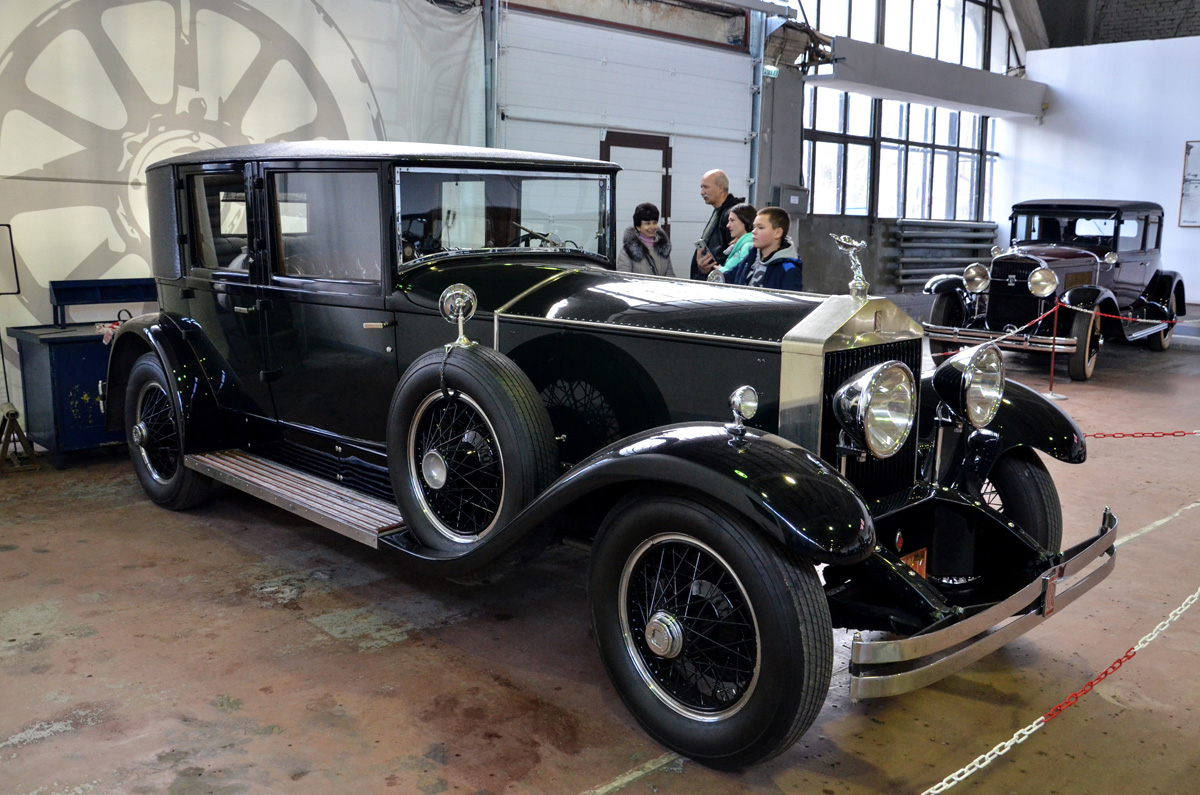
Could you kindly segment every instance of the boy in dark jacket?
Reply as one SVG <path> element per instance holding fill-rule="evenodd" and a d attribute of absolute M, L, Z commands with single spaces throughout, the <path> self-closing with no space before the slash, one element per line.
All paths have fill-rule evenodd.
<path fill-rule="evenodd" d="M 790 228 L 790 219 L 786 212 L 778 207 L 768 207 L 758 211 L 751 231 L 754 250 L 733 272 L 732 278 L 727 278 L 728 282 L 734 284 L 798 291 L 802 291 L 802 261 L 787 234 Z"/>

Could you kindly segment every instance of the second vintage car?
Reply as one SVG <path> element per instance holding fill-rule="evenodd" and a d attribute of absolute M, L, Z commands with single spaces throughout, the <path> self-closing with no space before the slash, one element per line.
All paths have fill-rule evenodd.
<path fill-rule="evenodd" d="M 816 719 L 832 678 L 834 626 L 861 630 L 851 649 L 850 689 L 855 700 L 903 693 L 945 677 L 1041 622 L 1108 575 L 1115 559 L 1116 518 L 1097 505 L 1097 535 L 1063 551 L 1060 499 L 1040 455 L 1080 464 L 1085 458 L 1084 434 L 1058 407 L 1005 376 L 1001 353 L 989 344 L 961 352 L 922 375 L 922 327 L 856 278 L 850 295 L 822 296 L 614 273 L 614 163 L 500 150 L 379 143 L 313 142 L 258 145 L 180 154 L 147 170 L 159 311 L 125 322 L 113 340 L 105 390 L 109 427 L 124 428 L 137 477 L 152 500 L 177 511 L 198 505 L 215 479 L 437 574 L 480 582 L 502 575 L 556 540 L 590 548 L 589 603 L 599 654 L 623 702 L 655 740 L 702 763 L 729 770 L 760 762 L 788 749 Z"/>
<path fill-rule="evenodd" d="M 1068 355 L 1068 373 L 1073 380 L 1089 380 L 1104 340 L 1146 341 L 1152 350 L 1163 351 L 1169 348 L 1176 318 L 1186 312 L 1184 285 L 1178 273 L 1160 267 L 1163 210 L 1152 202 L 1080 200 L 1031 200 L 1013 206 L 1009 248 L 994 248 L 991 264 L 971 263 L 962 273 L 933 276 L 924 289 L 935 296 L 926 329 L 936 354 L 991 340 L 1007 350 L 1055 352 Z M 1058 313 L 1049 311 L 1061 303 Z"/>

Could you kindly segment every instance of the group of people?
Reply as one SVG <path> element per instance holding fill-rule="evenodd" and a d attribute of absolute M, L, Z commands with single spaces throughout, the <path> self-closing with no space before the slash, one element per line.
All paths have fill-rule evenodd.
<path fill-rule="evenodd" d="M 703 175 L 700 185 L 701 198 L 713 209 L 690 261 L 690 278 L 775 289 L 802 290 L 802 261 L 789 237 L 790 221 L 787 212 L 778 207 L 767 207 L 759 210 L 730 193 L 728 177 L 722 170 L 712 170 Z M 634 209 L 633 226 L 626 229 L 615 265 L 619 271 L 666 276 L 676 276 L 671 259 L 672 245 L 666 234 L 659 226 L 660 212 L 653 203 L 641 203 Z"/>

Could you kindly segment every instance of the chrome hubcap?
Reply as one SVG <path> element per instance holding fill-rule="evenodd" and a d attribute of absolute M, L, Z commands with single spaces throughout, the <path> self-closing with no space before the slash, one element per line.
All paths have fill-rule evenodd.
<path fill-rule="evenodd" d="M 144 422 L 139 422 L 133 426 L 131 436 L 132 434 L 133 443 L 139 447 L 144 447 L 148 436 L 148 431 Z"/>
<path fill-rule="evenodd" d="M 436 490 L 440 489 L 446 484 L 448 472 L 446 462 L 442 455 L 437 450 L 432 450 L 423 455 L 421 469 L 423 479 L 429 487 Z"/>
<path fill-rule="evenodd" d="M 653 653 L 661 657 L 672 659 L 679 655 L 683 647 L 683 625 L 675 616 L 665 611 L 660 610 L 655 613 L 647 623 L 645 630 L 645 639 L 648 646 Z"/>

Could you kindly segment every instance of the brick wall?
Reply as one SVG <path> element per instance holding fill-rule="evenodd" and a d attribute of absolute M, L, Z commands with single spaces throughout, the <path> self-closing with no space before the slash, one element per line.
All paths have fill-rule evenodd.
<path fill-rule="evenodd" d="M 1093 43 L 1107 43 L 1200 35 L 1200 2 L 1196 0 L 1095 0 L 1094 22 L 1095 28 Z"/>

